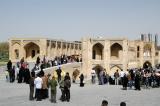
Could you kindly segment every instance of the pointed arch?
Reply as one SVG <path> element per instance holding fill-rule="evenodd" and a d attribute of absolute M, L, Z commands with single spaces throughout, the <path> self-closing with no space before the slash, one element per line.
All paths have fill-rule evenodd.
<path fill-rule="evenodd" d="M 151 68 L 152 66 L 151 62 L 147 61 L 145 61 L 143 65 L 143 68 Z"/>
<path fill-rule="evenodd" d="M 26 56 L 25 58 L 35 58 L 39 55 L 40 51 L 40 48 L 38 44 L 37 46 L 37 44 L 33 42 L 31 42 L 27 43 L 24 47 Z"/>
<path fill-rule="evenodd" d="M 112 44 L 110 48 L 111 50 L 110 49 L 111 53 L 111 58 L 112 58 L 116 59 L 120 57 L 121 53 L 122 49 L 123 50 L 122 46 L 118 43 L 113 43 L 115 44 Z"/>
<path fill-rule="evenodd" d="M 99 75 L 99 73 L 103 70 L 105 69 L 100 65 L 99 64 L 95 66 L 91 69 L 95 70 L 96 74 Z"/>
<path fill-rule="evenodd" d="M 20 44 L 16 42 L 16 44 L 15 42 L 13 46 L 12 44 L 12 49 L 13 51 L 12 52 L 14 60 L 15 59 L 19 59 L 20 57 L 20 51 L 21 45 Z"/>
<path fill-rule="evenodd" d="M 103 51 L 104 47 L 101 43 L 97 43 L 93 45 L 92 50 L 92 59 L 101 60 L 103 60 Z"/>
<path fill-rule="evenodd" d="M 149 44 L 145 44 L 143 49 L 144 49 L 143 55 L 146 57 L 150 57 L 151 55 L 151 50 L 152 46 Z"/>
<path fill-rule="evenodd" d="M 119 72 L 123 69 L 121 67 L 117 65 L 113 65 L 110 69 L 110 75 L 114 75 L 114 74 L 116 71 L 117 69 Z"/>

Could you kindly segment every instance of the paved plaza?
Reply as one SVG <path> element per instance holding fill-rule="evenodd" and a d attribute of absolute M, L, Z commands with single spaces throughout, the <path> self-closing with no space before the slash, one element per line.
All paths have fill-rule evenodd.
<path fill-rule="evenodd" d="M 40 101 L 29 101 L 29 85 L 22 83 L 23 84 L 13 83 L 8 83 L 5 81 L 5 77 L 3 72 L 1 70 L 0 84 L 0 106 L 100 106 L 102 100 L 104 99 L 108 100 L 109 104 L 109 106 L 119 106 L 119 105 L 121 101 L 125 101 L 127 104 L 127 106 L 159 106 L 160 104 L 160 88 L 143 89 L 140 91 L 130 90 L 124 91 L 126 90 L 121 90 L 122 87 L 121 86 L 109 85 L 101 85 L 95 84 L 93 85 L 89 83 L 85 84 L 85 86 L 81 88 L 80 86 L 79 88 L 79 84 L 72 84 L 71 89 L 71 98 L 70 102 L 62 102 L 59 100 L 60 96 L 60 90 L 58 86 L 57 89 L 57 103 L 55 104 L 50 102 L 49 99 L 44 100 Z"/>

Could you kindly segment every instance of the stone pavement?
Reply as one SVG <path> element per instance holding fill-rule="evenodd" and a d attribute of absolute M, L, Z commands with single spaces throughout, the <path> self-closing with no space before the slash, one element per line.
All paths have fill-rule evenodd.
<path fill-rule="evenodd" d="M 83 88 L 79 87 L 79 84 L 72 84 L 71 89 L 71 98 L 70 102 L 62 102 L 59 100 L 60 94 L 60 90 L 58 86 L 57 89 L 57 103 L 55 104 L 50 102 L 49 99 L 44 100 L 40 101 L 29 101 L 29 85 L 25 84 L 11 83 L 6 82 L 4 78 L 4 74 L 1 73 L 0 88 L 0 106 L 100 106 L 101 103 L 103 99 L 104 99 L 108 100 L 109 104 L 109 106 L 119 106 L 119 105 L 121 101 L 125 101 L 127 104 L 127 106 L 159 106 L 160 104 L 160 88 L 148 89 L 143 89 L 140 91 L 130 90 L 124 91 L 126 90 L 121 90 L 121 86 L 110 85 L 86 84 L 85 85 Z"/>
<path fill-rule="evenodd" d="M 121 90 L 121 86 L 107 85 L 100 85 L 94 84 L 96 85 L 87 84 L 82 88 L 77 84 L 72 84 L 71 91 L 71 98 L 70 102 L 62 102 L 59 100 L 58 99 L 56 104 L 50 102 L 49 99 L 44 100 L 40 101 L 29 101 L 29 86 L 26 84 L 17 84 L 16 82 L 14 83 L 8 83 L 3 80 L 0 80 L 0 106 L 100 106 L 102 100 L 104 99 L 108 100 L 109 104 L 109 106 L 119 106 L 119 104 L 121 101 L 125 101 L 127 104 L 127 106 L 159 106 L 160 102 L 160 88 L 149 89 L 142 89 L 141 91 L 127 90 L 128 91 Z M 58 91 L 57 96 L 57 100 L 60 96 L 60 91 L 58 87 L 56 88 L 58 88 L 57 91 Z"/>

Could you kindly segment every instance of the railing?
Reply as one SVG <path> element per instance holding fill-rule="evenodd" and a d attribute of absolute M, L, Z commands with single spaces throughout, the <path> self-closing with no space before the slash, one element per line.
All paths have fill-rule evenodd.
<path fill-rule="evenodd" d="M 46 68 L 43 70 L 45 73 L 46 74 L 51 73 L 49 74 L 53 74 L 54 71 L 60 67 L 61 67 L 62 70 L 66 72 L 69 72 L 70 74 L 71 75 L 75 69 L 77 69 L 81 71 L 82 62 L 75 62 L 73 63 L 69 63 L 56 66 L 52 67 Z M 37 70 L 36 73 L 37 73 L 41 70 Z"/>

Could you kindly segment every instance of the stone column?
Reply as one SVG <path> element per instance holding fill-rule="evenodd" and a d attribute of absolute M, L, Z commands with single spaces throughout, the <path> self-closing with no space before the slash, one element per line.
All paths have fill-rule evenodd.
<path fill-rule="evenodd" d="M 82 43 L 82 63 L 83 61 L 82 66 L 82 72 L 87 79 L 91 78 L 90 77 L 92 66 L 91 62 L 92 60 L 92 50 L 91 39 L 85 38 L 83 38 Z"/>
<path fill-rule="evenodd" d="M 63 52 L 63 42 L 61 40 L 60 44 L 61 43 L 60 55 L 61 56 Z"/>
<path fill-rule="evenodd" d="M 155 66 L 155 44 L 153 42 L 152 44 L 151 47 L 152 45 L 151 52 L 151 56 L 152 62 L 151 60 L 152 64 L 152 67 Z"/>
<path fill-rule="evenodd" d="M 24 57 L 25 60 L 26 58 L 26 52 L 24 47 L 25 45 L 22 39 L 20 42 L 21 46 L 19 52 L 19 59 L 22 59 Z"/>
<path fill-rule="evenodd" d="M 70 43 L 68 43 L 67 48 L 68 48 L 67 53 L 68 56 L 70 56 Z"/>
<path fill-rule="evenodd" d="M 47 46 L 48 50 L 48 58 L 51 59 L 51 40 L 47 41 L 48 44 L 49 42 L 49 47 L 47 44 L 48 48 Z"/>
<path fill-rule="evenodd" d="M 144 62 L 144 54 L 143 56 L 144 52 L 144 43 L 142 42 L 140 42 L 140 66 L 142 69 Z"/>
<path fill-rule="evenodd" d="M 80 55 L 80 44 L 78 44 L 78 55 Z"/>
<path fill-rule="evenodd" d="M 39 44 L 40 50 L 40 55 L 43 59 L 44 55 L 46 56 L 47 52 L 47 40 L 45 39 L 40 39 L 40 46 Z"/>
<path fill-rule="evenodd" d="M 123 63 L 122 61 L 123 65 L 123 70 L 126 71 L 127 71 L 128 65 L 128 57 L 127 59 L 128 55 L 128 40 L 124 39 L 123 42 Z"/>
<path fill-rule="evenodd" d="M 55 45 L 54 57 L 55 56 L 57 56 L 58 49 L 58 45 L 56 40 Z"/>
<path fill-rule="evenodd" d="M 110 41 L 109 40 L 105 40 L 104 51 L 104 66 L 108 74 L 109 72 L 110 74 Z"/>

